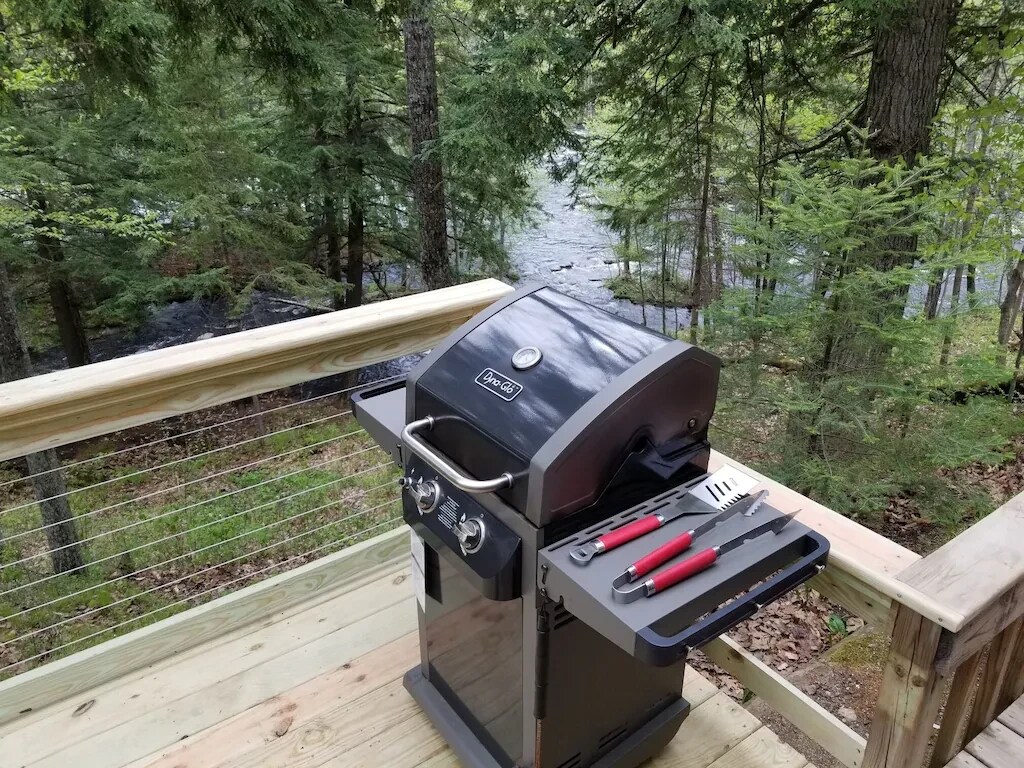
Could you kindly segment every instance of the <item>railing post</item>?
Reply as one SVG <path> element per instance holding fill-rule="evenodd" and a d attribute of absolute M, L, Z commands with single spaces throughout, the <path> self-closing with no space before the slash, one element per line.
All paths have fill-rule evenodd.
<path fill-rule="evenodd" d="M 959 753 L 968 738 L 968 722 L 971 717 L 979 670 L 986 654 L 984 649 L 978 651 L 957 668 L 953 676 L 949 695 L 946 702 L 939 731 L 930 762 L 930 768 L 942 768 Z"/>
<path fill-rule="evenodd" d="M 1017 645 L 1024 619 L 1019 619 L 997 635 L 988 648 L 988 655 L 984 670 L 980 678 L 971 716 L 968 722 L 966 741 L 971 739 L 983 730 L 1007 707 L 1020 695 L 1013 695 L 1012 683 L 1018 671 L 1011 668 L 1017 653 Z"/>
<path fill-rule="evenodd" d="M 945 679 L 936 666 L 942 627 L 905 606 L 896 605 L 891 645 L 884 672 L 880 694 L 868 739 L 863 768 L 919 768 L 923 766 L 928 745 L 933 733 L 933 724 L 941 708 Z"/>

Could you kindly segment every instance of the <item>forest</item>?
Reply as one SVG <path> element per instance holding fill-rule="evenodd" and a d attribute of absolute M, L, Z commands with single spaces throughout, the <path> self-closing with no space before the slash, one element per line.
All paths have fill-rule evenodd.
<path fill-rule="evenodd" d="M 715 351 L 726 362 L 715 443 L 836 509 L 899 535 L 938 525 L 940 538 L 991 509 L 1021 476 L 1024 249 L 1024 5 L 1013 0 L 554 0 L 0 0 L 0 362 L 5 380 L 24 378 L 50 350 L 68 367 L 92 362 L 97 339 L 135 328 L 160 307 L 194 297 L 223 300 L 239 314 L 258 292 L 323 312 L 487 276 L 516 280 L 508 238 L 539 223 L 538 186 L 550 179 L 570 186 L 576 204 L 590 209 L 616 240 L 607 286 L 642 305 L 649 324 Z M 27 458 L 33 474 L 57 466 L 58 457 L 47 452 Z M 986 466 L 1016 468 L 986 482 Z M 55 570 L 80 567 L 73 557 Z"/>

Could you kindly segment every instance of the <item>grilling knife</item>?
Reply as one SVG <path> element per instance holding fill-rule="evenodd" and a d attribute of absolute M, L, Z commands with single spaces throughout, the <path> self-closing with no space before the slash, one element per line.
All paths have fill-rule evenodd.
<path fill-rule="evenodd" d="M 670 510 L 647 515 L 584 544 L 573 547 L 570 551 L 571 558 L 578 564 L 585 565 L 595 556 L 623 545 L 657 529 L 674 519 L 687 515 L 706 514 L 713 511 L 723 511 L 737 501 L 757 484 L 757 480 L 729 466 L 724 466 L 690 489 Z"/>
<path fill-rule="evenodd" d="M 773 519 L 741 534 L 722 544 L 701 551 L 627 589 L 622 588 L 628 581 L 618 583 L 613 588 L 613 596 L 619 602 L 630 603 L 642 597 L 649 597 L 681 582 L 711 567 L 722 555 L 737 549 L 750 541 L 767 534 L 778 534 L 795 516 L 796 512 Z M 628 571 L 616 578 L 616 582 L 628 575 Z"/>

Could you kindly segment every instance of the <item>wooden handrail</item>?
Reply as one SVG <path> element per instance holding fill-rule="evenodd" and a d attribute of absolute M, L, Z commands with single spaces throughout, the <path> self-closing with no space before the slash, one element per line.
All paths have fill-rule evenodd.
<path fill-rule="evenodd" d="M 512 289 L 498 280 L 486 279 L 475 282 L 230 335 L 47 374 L 0 386 L 0 461 L 59 446 L 392 359 L 430 348 L 461 324 Z"/>
<path fill-rule="evenodd" d="M 1024 614 L 1024 492 L 1011 500 L 925 558 L 905 569 L 898 577 L 898 581 L 924 594 L 950 614 L 956 614 L 957 621 L 953 626 L 942 625 L 950 631 L 945 639 L 942 662 L 947 669 L 956 667 Z"/>

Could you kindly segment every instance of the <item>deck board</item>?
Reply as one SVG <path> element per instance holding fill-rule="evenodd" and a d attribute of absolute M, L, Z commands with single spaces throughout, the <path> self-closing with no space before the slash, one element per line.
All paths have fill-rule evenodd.
<path fill-rule="evenodd" d="M 207 728 L 366 653 L 388 641 L 414 630 L 416 622 L 408 583 L 400 571 L 371 584 L 347 591 L 279 624 L 274 623 L 250 633 L 242 632 L 228 642 L 198 647 L 176 663 L 162 664 L 158 669 L 125 678 L 120 685 L 105 686 L 98 694 L 84 694 L 62 705 L 42 710 L 31 721 L 7 725 L 0 741 L 11 752 L 31 755 L 24 764 L 33 768 L 66 768 L 69 751 L 74 751 L 76 768 L 101 768 L 128 763 Z"/>
<path fill-rule="evenodd" d="M 992 723 L 965 747 L 967 752 L 989 768 L 1019 768 L 1024 762 L 1024 739 L 1013 731 L 996 721 Z"/>
<path fill-rule="evenodd" d="M 405 570 L 397 567 L 372 583 L 346 588 L 302 610 L 291 609 L 251 627 L 32 714 L 0 728 L 0 754 L 13 757 L 12 768 L 237 768 L 403 767 L 457 768 L 455 757 L 401 685 L 401 677 L 418 657 L 414 604 Z M 693 708 L 675 740 L 651 762 L 651 768 L 806 768 L 808 761 L 782 743 L 752 715 L 688 667 L 683 692 Z"/>
<path fill-rule="evenodd" d="M 1024 763 L 1024 696 L 1014 702 L 981 732 L 970 741 L 961 752 L 946 764 L 946 768 L 1020 768 Z"/>

